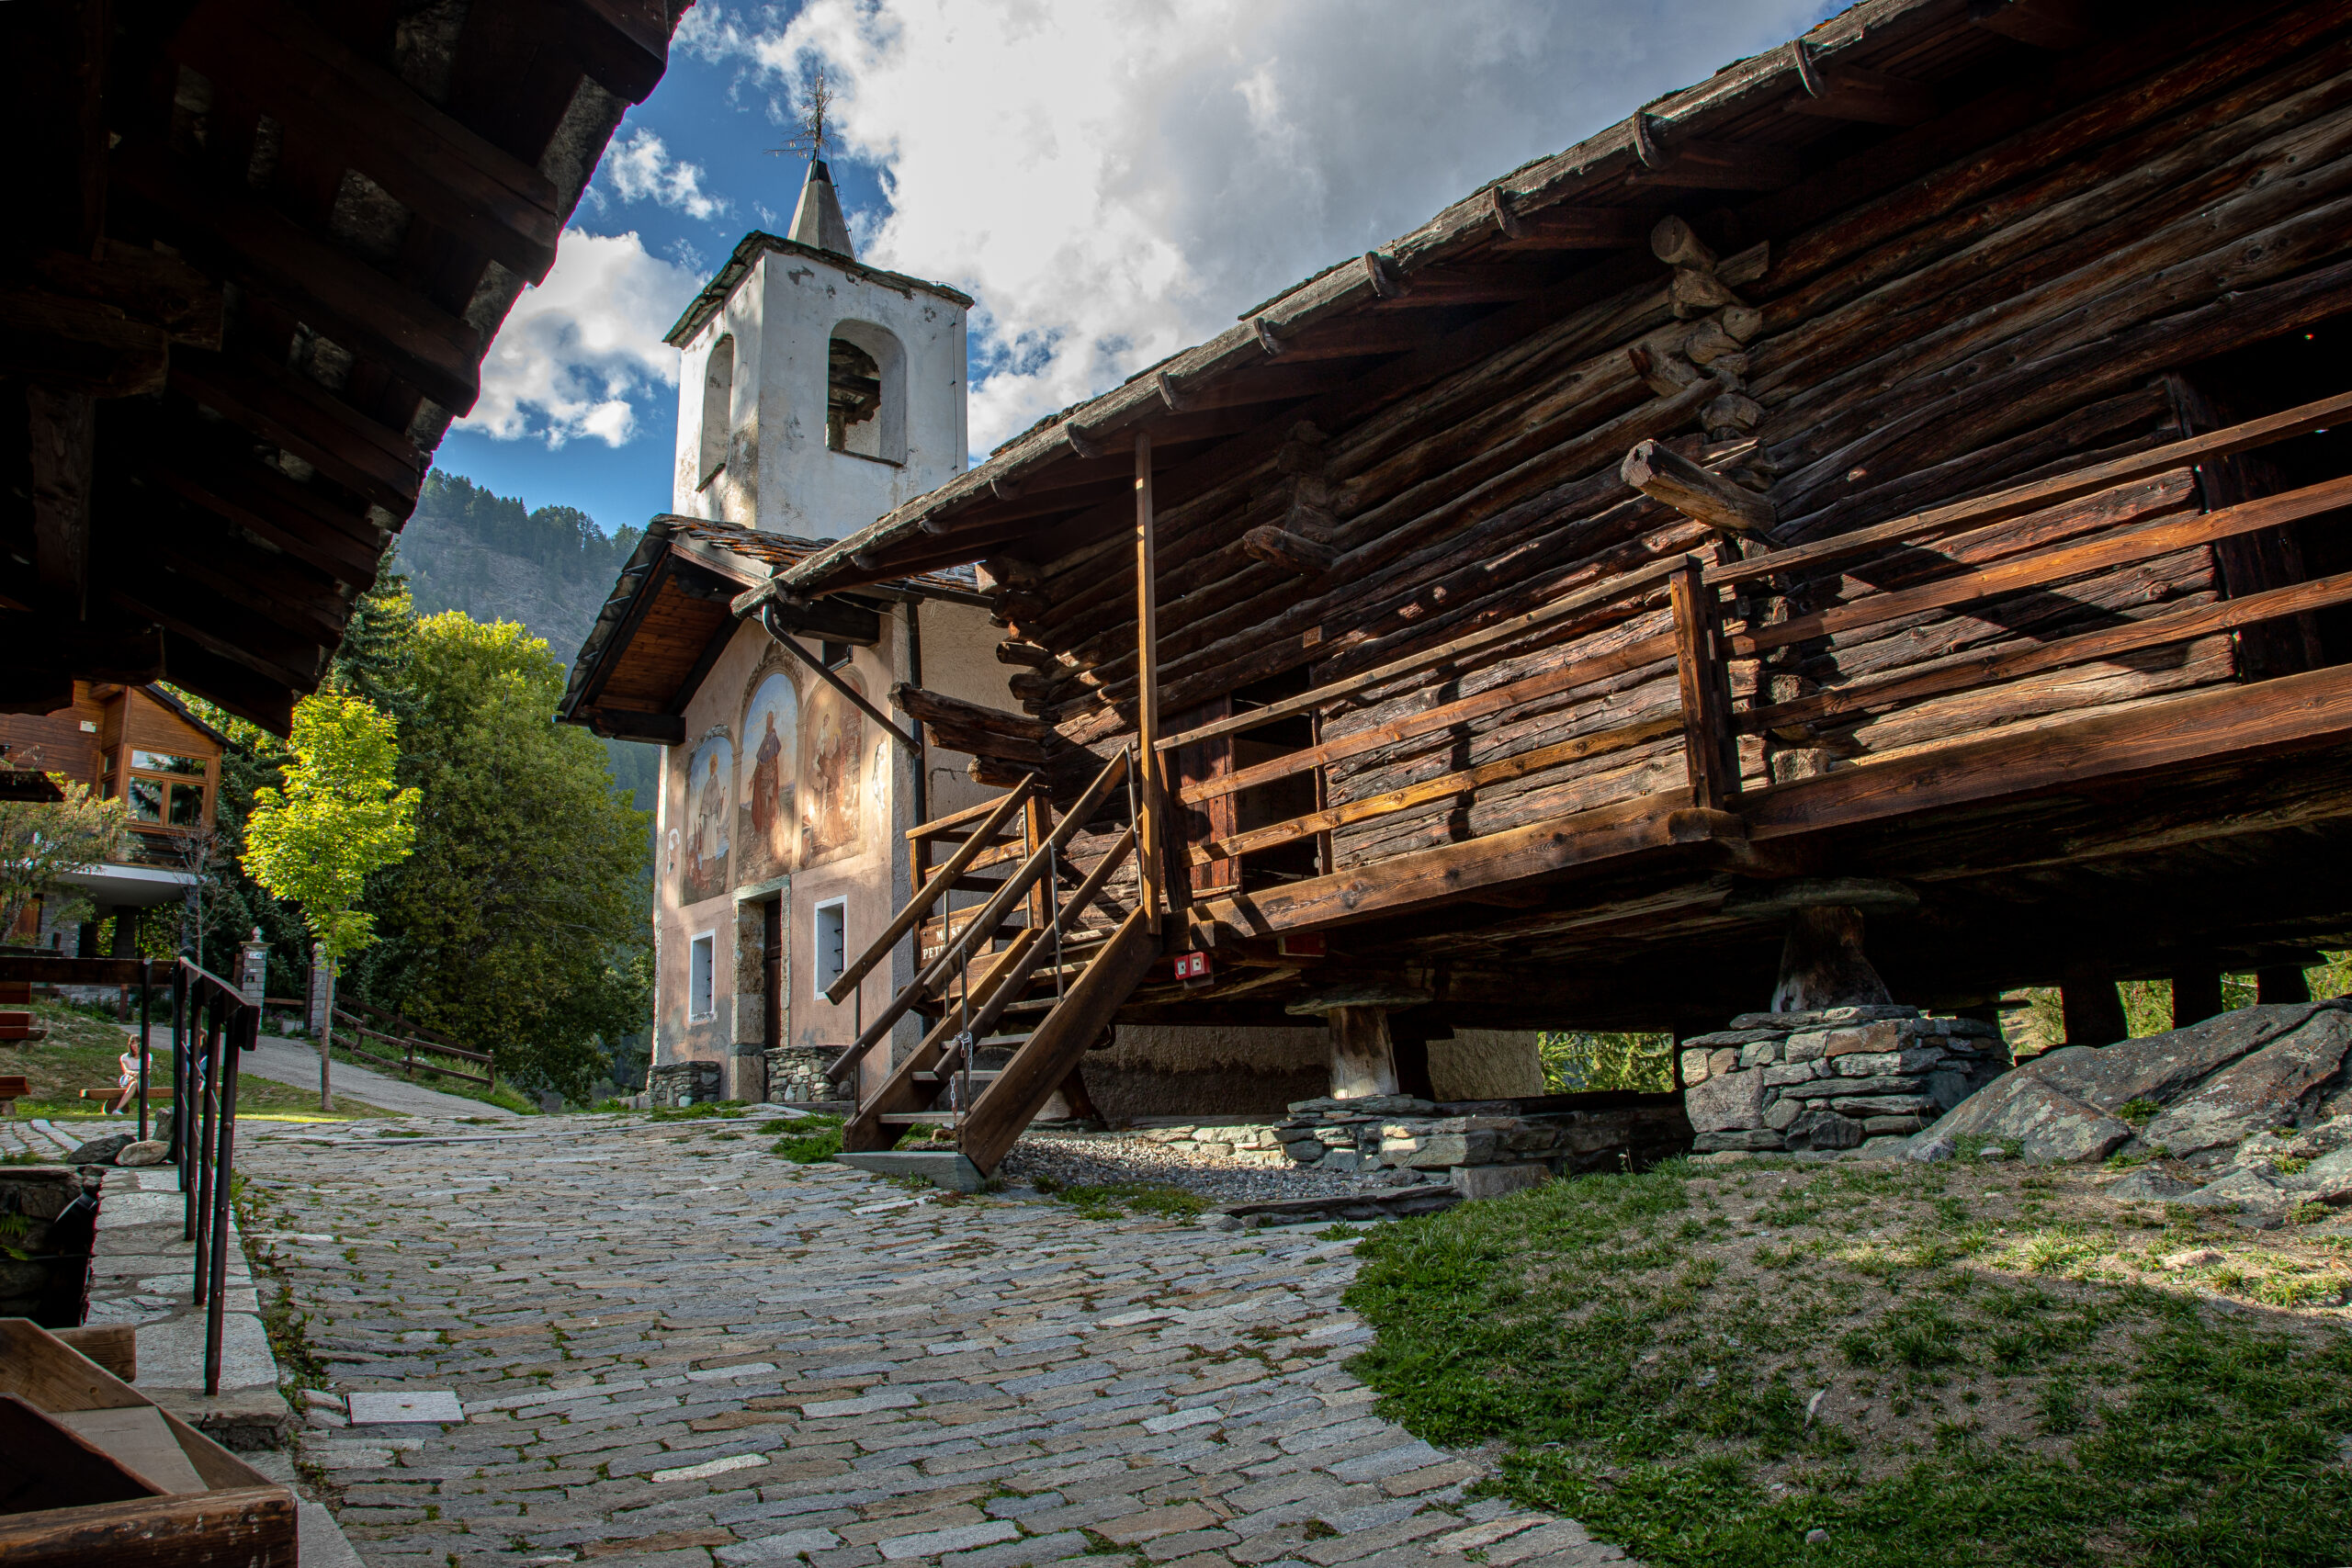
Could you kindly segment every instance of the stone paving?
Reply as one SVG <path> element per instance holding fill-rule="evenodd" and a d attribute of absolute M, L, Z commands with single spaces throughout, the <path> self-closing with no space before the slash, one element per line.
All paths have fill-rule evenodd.
<path fill-rule="evenodd" d="M 449 1426 L 345 1427 L 332 1408 L 315 1413 L 300 1457 L 340 1484 L 340 1521 L 371 1568 L 589 1561 L 621 1568 L 899 1562 L 1009 1568 L 1092 1554 L 1138 1564 L 1585 1564 L 1624 1561 L 1573 1523 L 1464 1495 L 1484 1471 L 1385 1422 L 1342 1363 L 1370 1333 L 1337 1302 L 1352 1271 L 1351 1244 L 1297 1231 L 1225 1233 L 1173 1222 L 1086 1220 L 1066 1204 L 918 1192 L 834 1166 L 780 1161 L 746 1124 L 568 1117 L 492 1133 L 409 1121 L 448 1139 L 377 1137 L 369 1128 L 256 1136 L 243 1165 L 262 1211 L 252 1230 L 288 1288 L 335 1391 L 454 1388 L 468 1417 Z"/>

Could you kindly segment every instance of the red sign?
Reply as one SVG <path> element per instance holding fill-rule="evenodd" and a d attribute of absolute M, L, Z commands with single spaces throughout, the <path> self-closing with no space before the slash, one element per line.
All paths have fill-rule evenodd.
<path fill-rule="evenodd" d="M 1211 976 L 1211 968 L 1208 953 L 1204 952 L 1178 953 L 1173 959 L 1174 977 L 1180 980 L 1206 979 Z"/>
<path fill-rule="evenodd" d="M 1320 933 L 1301 933 L 1281 936 L 1278 940 L 1278 952 L 1280 956 L 1318 958 L 1327 956 L 1326 938 Z"/>

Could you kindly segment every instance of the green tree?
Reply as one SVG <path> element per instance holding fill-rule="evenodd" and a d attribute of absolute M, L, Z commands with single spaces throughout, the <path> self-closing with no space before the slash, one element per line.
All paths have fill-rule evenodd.
<path fill-rule="evenodd" d="M 373 1000 L 497 1055 L 501 1073 L 582 1100 L 607 1063 L 605 1043 L 644 1028 L 650 998 L 650 939 L 640 889 L 650 815 L 635 810 L 614 786 L 601 745 L 585 731 L 551 723 L 564 672 L 545 644 L 511 622 L 484 626 L 453 611 L 417 621 L 408 641 L 407 682 L 415 711 L 402 750 L 402 780 L 423 792 L 415 854 L 379 877 L 368 897 L 387 940 L 353 980 Z"/>
<path fill-rule="evenodd" d="M 1546 1032 L 1538 1035 L 1538 1046 L 1549 1093 L 1610 1090 L 1663 1091 L 1674 1088 L 1672 1058 L 1674 1036 L 1621 1032 Z"/>
<path fill-rule="evenodd" d="M 32 900 L 63 890 L 63 876 L 116 857 L 128 829 L 122 801 L 99 796 L 79 783 L 51 775 L 64 798 L 59 802 L 0 802 L 0 934 L 8 931 Z"/>
<path fill-rule="evenodd" d="M 253 879 L 277 897 L 297 903 L 326 959 L 344 959 L 373 942 L 374 914 L 358 907 L 368 875 L 410 855 L 414 843 L 418 790 L 394 787 L 399 751 L 395 722 L 363 698 L 330 688 L 304 698 L 294 709 L 283 788 L 262 786 L 245 827 L 244 865 Z"/>

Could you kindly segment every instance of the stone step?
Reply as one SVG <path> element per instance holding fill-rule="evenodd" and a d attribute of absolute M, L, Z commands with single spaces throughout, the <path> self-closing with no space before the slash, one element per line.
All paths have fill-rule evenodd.
<path fill-rule="evenodd" d="M 952 1125 L 958 1120 L 957 1113 L 950 1111 L 914 1111 L 910 1112 L 887 1112 L 880 1115 L 877 1120 L 884 1125 Z"/>
<path fill-rule="evenodd" d="M 985 1179 L 982 1171 L 959 1152 L 949 1150 L 842 1152 L 833 1157 L 840 1163 L 874 1174 L 890 1176 L 921 1176 L 947 1190 L 967 1192 L 979 1190 Z"/>

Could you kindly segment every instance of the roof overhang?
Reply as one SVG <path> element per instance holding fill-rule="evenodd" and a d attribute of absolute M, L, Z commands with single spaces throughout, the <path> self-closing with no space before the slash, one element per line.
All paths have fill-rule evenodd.
<path fill-rule="evenodd" d="M 812 260 L 907 296 L 922 292 L 951 301 L 961 310 L 968 310 L 974 302 L 972 298 L 948 286 L 866 265 L 852 257 L 754 230 L 745 235 L 729 256 L 664 336 L 665 343 L 684 349 L 722 308 L 751 272 L 762 255 L 772 253 Z"/>

